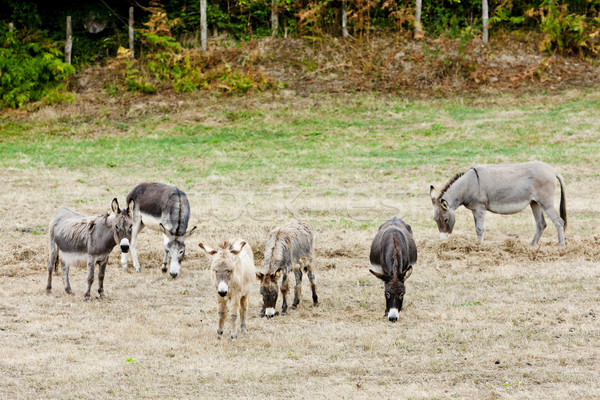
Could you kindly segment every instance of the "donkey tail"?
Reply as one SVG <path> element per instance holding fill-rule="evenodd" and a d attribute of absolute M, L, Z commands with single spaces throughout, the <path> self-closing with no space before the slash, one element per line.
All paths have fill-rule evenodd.
<path fill-rule="evenodd" d="M 560 217 L 563 219 L 564 223 L 564 229 L 566 232 L 567 224 L 567 220 L 566 199 L 566 189 L 563 177 L 562 177 L 557 171 L 556 176 L 560 183 L 561 189 L 560 213 Z"/>

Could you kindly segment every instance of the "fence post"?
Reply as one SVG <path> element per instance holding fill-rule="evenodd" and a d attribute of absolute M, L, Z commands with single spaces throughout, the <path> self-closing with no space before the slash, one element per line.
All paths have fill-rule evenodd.
<path fill-rule="evenodd" d="M 134 53 L 134 8 L 130 6 L 129 11 L 129 44 L 130 54 L 131 58 L 135 58 Z"/>
<path fill-rule="evenodd" d="M 200 0 L 200 17 L 201 39 L 201 46 L 203 51 L 207 50 L 207 15 L 207 7 L 206 0 Z"/>
<path fill-rule="evenodd" d="M 415 20 L 414 25 L 414 38 L 417 39 L 423 39 L 424 35 L 423 30 L 422 32 L 421 15 L 422 1 L 420 0 L 416 0 Z"/>
<path fill-rule="evenodd" d="M 72 41 L 71 17 L 72 16 L 67 16 L 67 27 L 66 34 L 65 55 L 65 62 L 69 64 L 71 64 Z"/>
<path fill-rule="evenodd" d="M 276 37 L 278 33 L 278 27 L 279 29 L 278 20 L 278 0 L 272 0 L 271 11 L 271 21 L 272 33 L 272 37 Z"/>
<path fill-rule="evenodd" d="M 14 25 L 11 21 L 8 25 L 9 29 L 9 33 L 13 33 L 14 29 Z"/>
<path fill-rule="evenodd" d="M 486 45 L 488 42 L 489 36 L 488 21 L 489 17 L 488 4 L 488 0 L 482 0 L 482 11 L 483 33 L 483 41 Z"/>
<path fill-rule="evenodd" d="M 349 35 L 347 27 L 347 0 L 342 0 L 342 33 L 344 38 L 347 38 Z"/>

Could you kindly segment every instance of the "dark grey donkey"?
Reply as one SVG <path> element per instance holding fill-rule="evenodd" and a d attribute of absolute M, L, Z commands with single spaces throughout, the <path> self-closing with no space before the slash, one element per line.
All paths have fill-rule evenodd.
<path fill-rule="evenodd" d="M 411 227 L 402 220 L 395 217 L 381 225 L 372 243 L 370 254 L 371 267 L 370 272 L 385 283 L 386 308 L 385 312 L 390 322 L 396 322 L 399 317 L 399 312 L 402 308 L 405 291 L 405 281 L 412 273 L 412 268 L 417 260 L 417 249 L 413 237 Z"/>
<path fill-rule="evenodd" d="M 134 266 L 137 272 L 141 271 L 137 253 L 137 236 L 144 226 L 164 234 L 164 248 L 165 254 L 162 265 L 162 272 L 166 273 L 168 264 L 170 274 L 174 279 L 178 276 L 185 253 L 185 239 L 191 235 L 196 228 L 195 226 L 186 233 L 190 216 L 190 206 L 186 194 L 176 187 L 159 183 L 141 183 L 128 194 L 127 201 L 134 201 L 134 206 L 132 214 L 133 224 L 131 251 Z M 127 254 L 123 254 L 121 259 L 122 267 L 127 270 Z"/>
<path fill-rule="evenodd" d="M 127 254 L 132 232 L 132 220 L 128 210 L 133 207 L 133 203 L 129 203 L 129 209 L 119 209 L 118 199 L 114 198 L 111 205 L 113 213 L 95 217 L 87 217 L 65 208 L 59 209 L 54 215 L 49 225 L 50 239 L 50 248 L 49 255 L 47 293 L 51 293 L 53 270 L 57 270 L 59 257 L 62 261 L 62 270 L 65 286 L 65 290 L 68 294 L 72 294 L 68 276 L 70 265 L 75 264 L 87 264 L 88 270 L 88 284 L 84 299 L 89 300 L 91 287 L 93 282 L 95 265 L 99 265 L 98 277 L 99 283 L 98 294 L 103 297 L 103 282 L 107 263 L 111 252 L 118 243 L 122 252 Z"/>
<path fill-rule="evenodd" d="M 455 221 L 454 210 L 462 205 L 472 211 L 474 218 L 478 240 L 483 241 L 485 211 L 501 214 L 511 214 L 519 212 L 529 205 L 535 218 L 537 231 L 530 245 L 535 245 L 541 236 L 546 224 L 543 214 L 544 211 L 554 224 L 558 232 L 558 242 L 560 246 L 564 246 L 564 231 L 567 225 L 566 196 L 565 186 L 563 178 L 552 166 L 540 161 L 534 161 L 518 164 L 492 165 L 481 165 L 473 167 L 464 173 L 460 173 L 454 176 L 438 194 L 433 186 L 430 186 L 430 195 L 434 210 L 433 217 L 437 224 L 442 239 L 452 233 Z M 560 214 L 554 209 L 554 195 L 556 183 L 557 178 L 561 188 Z"/>
<path fill-rule="evenodd" d="M 263 304 L 260 314 L 261 318 L 265 315 L 269 318 L 276 315 L 275 308 L 278 295 L 278 278 L 283 275 L 281 283 L 282 305 L 282 316 L 287 313 L 287 294 L 289 287 L 288 273 L 294 271 L 296 283 L 294 301 L 291 307 L 293 309 L 297 307 L 300 300 L 302 280 L 302 268 L 307 274 L 311 284 L 313 304 L 317 306 L 318 302 L 315 279 L 312 266 L 314 257 L 313 236 L 310 226 L 306 222 L 300 221 L 294 221 L 271 231 L 265 249 L 265 263 L 264 272 L 256 272 L 257 279 L 261 281 L 260 292 L 263 298 Z"/>

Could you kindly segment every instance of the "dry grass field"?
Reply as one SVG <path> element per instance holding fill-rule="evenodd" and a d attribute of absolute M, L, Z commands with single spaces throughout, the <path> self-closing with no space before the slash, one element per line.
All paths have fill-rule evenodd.
<path fill-rule="evenodd" d="M 23 114 L 4 114 L 0 120 L 1 181 L 0 204 L 0 354 L 0 399 L 306 398 L 507 399 L 594 399 L 600 397 L 600 276 L 599 179 L 600 92 L 575 90 L 554 95 L 532 94 L 479 99 L 416 101 L 366 96 L 293 98 L 264 95 L 248 98 L 176 99 L 167 104 L 132 104 L 127 107 L 73 104 Z M 143 231 L 138 244 L 142 273 L 121 270 L 117 249 L 112 253 L 105 280 L 105 299 L 98 299 L 94 282 L 91 302 L 83 302 L 87 272 L 75 267 L 70 274 L 74 295 L 66 295 L 60 274 L 55 275 L 52 295 L 45 295 L 48 244 L 47 225 L 53 212 L 62 205 L 95 216 L 108 211 L 113 196 L 123 203 L 128 190 L 144 180 L 171 182 L 187 192 L 199 232 L 189 239 L 181 276 L 174 280 L 160 271 L 162 239 L 157 232 Z M 316 269 L 320 306 L 313 309 L 307 278 L 300 308 L 270 320 L 258 318 L 261 302 L 257 282 L 250 301 L 248 333 L 231 342 L 228 325 L 222 341 L 217 340 L 216 293 L 210 282 L 209 261 L 198 248 L 198 241 L 214 244 L 223 238 L 242 237 L 254 247 L 257 269 L 262 268 L 264 246 L 269 230 L 296 217 L 308 221 L 315 231 Z M 537 247 L 528 246 L 536 230 L 530 209 L 511 216 L 486 215 L 486 242 L 478 245 L 470 211 L 458 209 L 454 236 L 441 242 L 430 212 L 429 183 L 441 187 L 452 175 L 477 163 L 523 161 L 537 158 L 553 164 L 566 179 L 569 223 L 564 249 L 557 246 L 556 230 L 550 222 Z M 379 224 L 396 214 L 412 225 L 419 252 L 398 324 L 385 319 L 383 285 L 368 272 L 368 250 Z"/>

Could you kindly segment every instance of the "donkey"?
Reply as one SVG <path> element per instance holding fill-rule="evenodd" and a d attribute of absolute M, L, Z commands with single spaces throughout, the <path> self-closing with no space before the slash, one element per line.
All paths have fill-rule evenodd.
<path fill-rule="evenodd" d="M 132 219 L 129 213 L 134 204 L 130 201 L 128 209 L 120 209 L 116 197 L 111 203 L 112 215 L 107 214 L 96 217 L 87 217 L 65 208 L 58 209 L 49 224 L 50 240 L 50 246 L 48 268 L 48 279 L 46 291 L 50 295 L 52 286 L 52 272 L 57 269 L 59 257 L 62 261 L 62 272 L 65 284 L 65 290 L 68 294 L 72 294 L 68 276 L 70 265 L 75 264 L 87 264 L 88 270 L 88 284 L 84 299 L 89 302 L 91 286 L 93 282 L 95 265 L 99 265 L 98 275 L 99 285 L 98 291 L 100 298 L 104 297 L 103 283 L 107 264 L 111 252 L 118 242 L 123 254 L 129 251 L 132 234 Z"/>
<path fill-rule="evenodd" d="M 430 195 L 434 210 L 433 217 L 437 224 L 442 239 L 451 234 L 455 223 L 455 209 L 463 205 L 473 213 L 478 241 L 483 242 L 485 211 L 501 214 L 512 214 L 520 211 L 530 204 L 536 223 L 536 233 L 531 243 L 532 246 L 536 244 L 541 236 L 546 224 L 543 214 L 544 211 L 554 224 L 558 232 L 558 245 L 564 247 L 564 231 L 567 227 L 566 192 L 563 177 L 551 166 L 541 161 L 533 161 L 525 163 L 498 165 L 481 165 L 473 167 L 465 172 L 455 175 L 438 194 L 433 186 L 430 186 Z M 557 178 L 561 186 L 560 217 L 554 207 L 554 194 Z"/>
<path fill-rule="evenodd" d="M 411 227 L 400 218 L 394 217 L 381 225 L 371 245 L 370 260 L 372 267 L 369 271 L 378 278 L 385 282 L 386 307 L 385 312 L 389 321 L 396 322 L 402 309 L 405 292 L 405 281 L 412 273 L 412 268 L 417 260 L 417 249 L 413 237 Z"/>
<path fill-rule="evenodd" d="M 221 339 L 229 302 L 231 306 L 231 326 L 232 330 L 231 337 L 233 341 L 237 338 L 236 321 L 239 313 L 241 320 L 241 332 L 246 333 L 246 318 L 250 292 L 255 274 L 254 256 L 250 245 L 241 239 L 237 239 L 223 242 L 218 249 L 214 249 L 201 243 L 199 245 L 207 255 L 212 256 L 211 269 L 213 283 L 217 291 L 219 321 L 217 331 L 219 340 Z"/>
<path fill-rule="evenodd" d="M 164 234 L 164 249 L 165 253 L 162 265 L 162 272 L 166 273 L 168 264 L 171 277 L 176 278 L 180 272 L 181 264 L 185 255 L 185 241 L 194 231 L 196 227 L 186 232 L 190 216 L 190 207 L 186 194 L 176 187 L 159 183 L 141 183 L 130 192 L 127 197 L 127 202 L 134 201 L 134 206 L 132 214 L 133 222 L 131 249 L 133 264 L 137 272 L 141 272 L 137 251 L 137 236 L 144 226 Z M 121 261 L 123 269 L 127 269 L 127 254 L 122 254 Z"/>
<path fill-rule="evenodd" d="M 307 272 L 311 285 L 313 305 L 318 306 L 318 297 L 316 291 L 315 277 L 312 264 L 314 256 L 313 236 L 310 226 L 304 221 L 294 221 L 271 231 L 265 249 L 265 265 L 263 273 L 257 271 L 256 276 L 261 283 L 260 292 L 263 297 L 263 304 L 260 314 L 261 318 L 266 315 L 269 319 L 276 315 L 275 308 L 278 295 L 278 279 L 282 274 L 281 291 L 283 300 L 282 307 L 282 315 L 286 315 L 288 306 L 286 297 L 289 287 L 288 275 L 290 271 L 294 271 L 296 283 L 294 301 L 290 309 L 295 309 L 300 301 L 302 278 L 302 268 Z"/>

